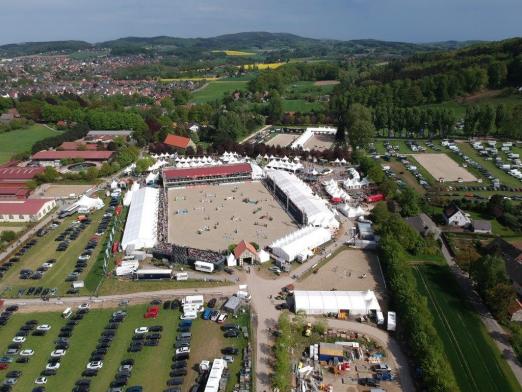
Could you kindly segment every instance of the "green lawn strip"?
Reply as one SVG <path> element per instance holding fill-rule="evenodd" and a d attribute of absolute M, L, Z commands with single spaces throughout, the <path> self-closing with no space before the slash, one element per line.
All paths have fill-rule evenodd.
<path fill-rule="evenodd" d="M 16 314 L 9 320 L 7 325 L 0 330 L 0 338 L 2 354 L 7 350 L 7 348 L 18 329 L 27 321 L 32 319 L 37 320 L 39 324 L 50 324 L 52 328 L 45 336 L 28 336 L 26 341 L 22 345 L 22 349 L 32 349 L 36 352 L 30 359 L 29 363 L 23 364 L 13 362 L 9 364 L 9 368 L 0 373 L 0 383 L 4 380 L 8 371 L 15 370 L 21 370 L 22 374 L 14 389 L 16 391 L 30 391 L 36 386 L 34 383 L 35 379 L 40 376 L 40 372 L 44 370 L 50 356 L 51 351 L 54 350 L 54 342 L 59 332 L 60 327 L 64 325 L 64 320 L 61 318 L 59 313 L 49 314 L 51 313 L 35 313 L 33 314 Z"/>
<path fill-rule="evenodd" d="M 247 347 L 248 341 L 242 337 L 235 339 L 228 339 L 227 346 L 235 347 L 239 349 L 239 354 L 235 358 L 234 362 L 228 364 L 230 374 L 230 378 L 227 384 L 226 392 L 233 392 L 235 384 L 239 384 L 239 374 L 242 366 L 243 354 L 244 348 Z M 249 330 L 249 336 L 251 336 L 250 323 L 250 313 L 246 312 L 239 315 L 237 319 L 232 318 L 227 321 L 235 323 L 247 327 Z"/>
<path fill-rule="evenodd" d="M 428 298 L 429 307 L 433 314 L 435 326 L 442 338 L 445 350 L 460 387 L 462 391 L 520 391 L 520 387 L 506 362 L 501 358 L 501 354 L 487 333 L 481 321 L 477 315 L 462 298 L 462 294 L 447 265 L 443 266 L 426 264 L 415 267 L 417 281 L 420 292 Z"/>
<path fill-rule="evenodd" d="M 14 154 L 30 151 L 33 144 L 40 140 L 60 134 L 60 131 L 56 131 L 39 124 L 35 124 L 25 128 L 16 130 L 0 134 L 0 163 L 7 162 Z"/>
<path fill-rule="evenodd" d="M 245 91 L 247 88 L 248 81 L 210 81 L 207 86 L 193 93 L 192 98 L 192 102 L 200 104 L 222 99 L 225 95 L 237 90 Z"/>
<path fill-rule="evenodd" d="M 459 143 L 459 147 L 462 152 L 480 164 L 486 169 L 494 176 L 500 179 L 501 184 L 517 188 L 522 186 L 522 182 L 506 173 L 500 169 L 496 167 L 493 161 L 489 161 L 485 159 L 481 156 L 467 143 Z"/>
<path fill-rule="evenodd" d="M 181 281 L 171 280 L 149 281 L 136 281 L 125 279 L 120 279 L 113 277 L 105 279 L 100 289 L 97 294 L 101 296 L 105 295 L 124 294 L 138 292 L 155 291 L 159 290 L 174 289 L 196 288 L 213 287 L 217 287 L 231 285 L 232 283 L 228 281 L 207 281 L 193 280 Z"/>
<path fill-rule="evenodd" d="M 308 113 L 314 111 L 321 110 L 324 105 L 320 102 L 316 101 L 312 102 L 309 102 L 303 99 L 283 99 L 283 112 L 293 112 Z"/>

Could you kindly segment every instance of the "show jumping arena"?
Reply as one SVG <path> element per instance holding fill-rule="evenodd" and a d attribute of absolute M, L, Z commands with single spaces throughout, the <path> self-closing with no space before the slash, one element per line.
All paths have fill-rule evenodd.
<path fill-rule="evenodd" d="M 275 240 L 296 230 L 297 226 L 290 217 L 278 203 L 261 182 L 237 183 L 168 189 L 168 242 L 180 245 L 217 251 L 226 250 L 230 244 L 236 244 L 242 240 L 256 242 L 262 248 L 270 244 Z"/>

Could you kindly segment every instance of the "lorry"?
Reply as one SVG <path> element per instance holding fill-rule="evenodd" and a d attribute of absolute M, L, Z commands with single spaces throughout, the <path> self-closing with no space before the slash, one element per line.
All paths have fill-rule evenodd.
<path fill-rule="evenodd" d="M 388 311 L 387 316 L 387 330 L 390 331 L 395 331 L 396 329 L 396 313 L 393 311 Z"/>

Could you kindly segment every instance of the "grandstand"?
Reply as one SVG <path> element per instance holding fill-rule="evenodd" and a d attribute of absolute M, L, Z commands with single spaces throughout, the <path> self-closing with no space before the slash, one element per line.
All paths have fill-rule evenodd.
<path fill-rule="evenodd" d="M 293 174 L 279 170 L 267 170 L 266 183 L 267 188 L 271 191 L 281 203 L 285 209 L 299 224 L 325 228 L 334 230 L 339 228 L 339 222 L 335 217 L 334 213 L 330 210 L 326 202 L 320 197 L 314 194 L 311 188 Z"/>
<path fill-rule="evenodd" d="M 338 129 L 331 127 L 308 127 L 297 139 L 293 141 L 290 147 L 293 149 L 305 149 L 305 144 L 315 135 L 330 135 L 334 136 Z"/>
<path fill-rule="evenodd" d="M 247 181 L 252 179 L 252 168 L 250 164 L 246 163 L 237 163 L 235 164 L 226 164 L 213 166 L 203 167 L 175 168 L 165 168 L 162 173 L 164 188 L 215 184 Z"/>
<path fill-rule="evenodd" d="M 161 243 L 154 247 L 152 253 L 155 259 L 166 259 L 173 263 L 179 264 L 192 265 L 197 261 L 201 261 L 214 264 L 216 269 L 220 269 L 224 264 L 225 260 L 225 256 L 217 252 L 212 251 L 181 246 L 165 243 Z"/>

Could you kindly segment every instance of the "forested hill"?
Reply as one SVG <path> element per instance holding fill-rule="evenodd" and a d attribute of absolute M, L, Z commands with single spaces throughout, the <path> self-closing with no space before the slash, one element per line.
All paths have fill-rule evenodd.
<path fill-rule="evenodd" d="M 250 32 L 229 34 L 206 38 L 181 38 L 165 36 L 151 37 L 129 37 L 93 44 L 82 41 L 29 42 L 16 44 L 9 44 L 0 46 L 0 57 L 11 57 L 52 52 L 67 53 L 92 48 L 109 48 L 115 54 L 147 53 L 153 55 L 157 53 L 196 57 L 201 56 L 215 50 L 238 50 L 274 52 L 278 55 L 286 57 L 317 57 L 351 55 L 398 56 L 405 56 L 427 51 L 449 49 L 469 44 L 467 42 L 459 43 L 455 41 L 421 44 L 375 40 L 350 40 L 346 41 L 338 40 L 308 38 L 286 33 Z"/>

